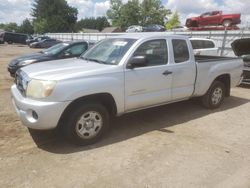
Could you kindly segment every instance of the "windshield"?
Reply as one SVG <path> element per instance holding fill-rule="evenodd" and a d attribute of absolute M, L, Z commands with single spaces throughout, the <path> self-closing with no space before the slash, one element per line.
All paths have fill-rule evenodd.
<path fill-rule="evenodd" d="M 65 47 L 69 45 L 70 44 L 64 43 L 60 43 L 58 44 L 53 46 L 47 49 L 42 51 L 43 53 L 51 55 L 55 55 L 65 48 Z"/>
<path fill-rule="evenodd" d="M 107 39 L 102 41 L 92 48 L 87 52 L 81 56 L 81 58 L 87 60 L 105 64 L 116 65 L 118 64 L 124 55 L 136 40 L 134 39 L 120 39 L 116 38 L 118 39 Z"/>

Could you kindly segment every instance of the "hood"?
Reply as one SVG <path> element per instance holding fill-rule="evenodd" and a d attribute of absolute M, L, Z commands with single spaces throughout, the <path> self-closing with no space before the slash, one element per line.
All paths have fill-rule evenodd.
<path fill-rule="evenodd" d="M 234 41 L 231 45 L 234 52 L 236 56 L 239 56 L 250 55 L 250 38 L 245 38 L 243 39 L 238 39 Z"/>
<path fill-rule="evenodd" d="M 31 60 L 36 59 L 37 61 L 48 60 L 50 59 L 50 56 L 46 54 L 42 53 L 34 53 L 32 54 L 21 56 L 17 58 L 12 60 L 9 65 L 12 66 L 16 66 L 17 64 L 26 60 Z"/>
<path fill-rule="evenodd" d="M 52 61 L 29 65 L 21 69 L 31 78 L 32 78 L 44 80 L 56 80 L 56 81 L 60 80 L 73 78 L 87 76 L 93 76 L 93 75 L 109 73 L 117 67 L 117 65 L 110 65 L 100 64 L 98 63 L 77 58 L 70 58 L 72 59 L 67 59 Z"/>

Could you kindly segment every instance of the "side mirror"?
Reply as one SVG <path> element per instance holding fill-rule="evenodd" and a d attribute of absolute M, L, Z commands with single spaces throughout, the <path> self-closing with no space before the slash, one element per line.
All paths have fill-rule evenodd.
<path fill-rule="evenodd" d="M 63 56 L 66 57 L 68 57 L 72 55 L 70 52 L 66 51 L 64 53 L 63 51 Z"/>
<path fill-rule="evenodd" d="M 129 69 L 133 69 L 137 67 L 143 67 L 147 66 L 147 60 L 145 56 L 135 56 L 131 58 L 127 65 L 128 70 Z"/>

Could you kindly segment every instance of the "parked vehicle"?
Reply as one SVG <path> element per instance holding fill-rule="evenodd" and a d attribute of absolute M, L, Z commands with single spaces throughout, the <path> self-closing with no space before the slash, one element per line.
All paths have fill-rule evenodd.
<path fill-rule="evenodd" d="M 45 39 L 50 39 L 50 37 L 46 36 L 38 36 L 40 37 L 31 38 L 26 40 L 26 44 L 30 45 L 30 44 L 35 42 L 39 42 Z"/>
<path fill-rule="evenodd" d="M 231 25 L 236 25 L 241 23 L 241 14 L 223 14 L 223 12 L 221 11 L 214 11 L 210 12 L 207 12 L 201 15 L 201 16 L 189 18 L 186 21 L 186 26 L 189 27 L 196 27 L 214 25 L 222 25 L 226 27 L 233 26 Z"/>
<path fill-rule="evenodd" d="M 206 56 L 194 56 L 191 43 L 188 37 L 162 34 L 143 34 L 118 36 L 101 41 L 83 55 L 79 59 L 61 60 L 36 64 L 25 67 L 17 71 L 15 84 L 11 88 L 13 103 L 18 114 L 23 124 L 32 129 L 52 129 L 60 125 L 66 137 L 74 143 L 82 145 L 94 143 L 101 138 L 109 126 L 110 117 L 116 116 L 143 109 L 189 99 L 195 97 L 201 97 L 202 104 L 207 108 L 212 109 L 219 108 L 225 97 L 230 97 L 230 88 L 240 84 L 243 62 L 241 58 Z"/>
<path fill-rule="evenodd" d="M 3 32 L 1 33 L 0 34 L 0 43 L 4 43 L 7 42 L 8 44 L 17 43 L 22 44 L 26 44 L 26 40 L 27 40 L 29 36 L 26 34 L 19 33 L 7 32 Z"/>
<path fill-rule="evenodd" d="M 88 49 L 89 45 L 93 45 L 85 41 L 75 41 L 73 42 L 66 42 L 60 43 L 54 46 L 40 52 L 26 55 L 17 58 L 12 60 L 9 64 L 8 66 L 8 70 L 11 76 L 14 77 L 17 70 L 22 67 L 35 63 L 39 63 L 39 62 L 55 60 L 60 59 L 64 59 L 69 58 L 78 57 Z"/>
<path fill-rule="evenodd" d="M 2 32 L 0 32 L 0 44 L 4 44 L 4 33 Z"/>
<path fill-rule="evenodd" d="M 233 30 L 239 30 L 240 28 L 238 26 L 234 25 L 227 27 L 222 26 L 218 25 L 219 26 L 205 26 L 193 27 L 189 27 L 189 30 L 194 31 L 223 31 L 228 30 L 226 31 Z"/>
<path fill-rule="evenodd" d="M 243 78 L 242 83 L 245 84 L 250 84 L 250 38 L 244 38 L 242 39 L 238 39 L 236 40 L 231 44 L 236 56 L 242 57 L 244 62 L 243 74 Z"/>
<path fill-rule="evenodd" d="M 216 45 L 214 41 L 210 39 L 198 38 L 190 38 L 190 39 L 193 49 L 195 55 L 206 55 L 210 56 L 208 55 L 216 56 L 218 55 L 219 49 Z"/>
<path fill-rule="evenodd" d="M 178 31 L 176 32 L 183 31 L 187 31 L 190 29 L 185 26 L 176 26 L 172 28 L 171 31 Z"/>
<path fill-rule="evenodd" d="M 142 32 L 143 31 L 143 27 L 138 25 L 133 25 L 129 27 L 127 27 L 129 28 L 125 31 L 129 33 L 134 32 Z"/>
<path fill-rule="evenodd" d="M 53 46 L 57 44 L 63 42 L 56 39 L 45 39 L 38 42 L 35 42 L 30 44 L 30 48 L 48 48 Z"/>
<path fill-rule="evenodd" d="M 165 27 L 160 25 L 154 24 L 150 25 L 149 25 L 143 28 L 143 31 L 146 32 L 161 32 L 166 31 Z"/>

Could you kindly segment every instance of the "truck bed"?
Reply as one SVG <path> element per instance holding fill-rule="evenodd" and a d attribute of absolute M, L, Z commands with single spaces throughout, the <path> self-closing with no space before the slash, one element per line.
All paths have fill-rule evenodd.
<path fill-rule="evenodd" d="M 233 57 L 217 56 L 211 56 L 199 55 L 195 55 L 195 61 L 198 63 L 204 63 L 218 61 L 226 61 L 236 59 L 238 59 L 238 57 Z"/>

